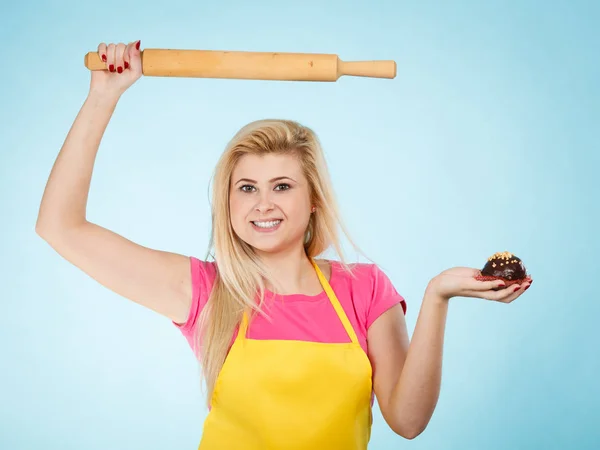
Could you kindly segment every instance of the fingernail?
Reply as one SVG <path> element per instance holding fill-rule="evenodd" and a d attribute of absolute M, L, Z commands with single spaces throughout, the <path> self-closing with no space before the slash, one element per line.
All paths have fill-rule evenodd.
<path fill-rule="evenodd" d="M 118 74 L 119 73 L 122 73 L 123 72 L 123 68 L 119 66 L 117 69 Z"/>
<path fill-rule="evenodd" d="M 136 50 L 139 50 L 140 48 L 141 40 L 139 40 L 136 45 Z"/>
<path fill-rule="evenodd" d="M 104 55 L 101 55 L 101 58 L 104 63 L 105 61 L 106 63 L 107 59 L 106 55 L 102 54 Z"/>
<path fill-rule="evenodd" d="M 524 290 L 526 290 L 531 286 L 529 285 L 525 287 Z"/>
<path fill-rule="evenodd" d="M 514 292 L 518 291 L 520 288 L 520 286 L 516 286 L 514 289 Z"/>
<path fill-rule="evenodd" d="M 126 61 L 124 61 L 124 66 L 126 70 L 129 66 L 129 63 Z"/>
<path fill-rule="evenodd" d="M 109 70 L 110 72 L 114 72 L 114 65 L 110 64 L 112 65 L 109 65 Z"/>

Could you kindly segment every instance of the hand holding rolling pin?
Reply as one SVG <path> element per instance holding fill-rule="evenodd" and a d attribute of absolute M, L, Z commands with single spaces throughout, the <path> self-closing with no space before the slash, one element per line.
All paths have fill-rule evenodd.
<path fill-rule="evenodd" d="M 140 47 L 140 40 L 128 44 L 120 43 L 116 44 L 112 43 L 108 44 L 102 43 L 98 44 L 98 49 L 95 55 L 99 63 L 97 70 L 92 70 L 91 77 L 90 91 L 98 92 L 102 94 L 114 95 L 119 97 L 142 76 L 143 72 Z"/>
<path fill-rule="evenodd" d="M 116 74 L 127 75 L 123 77 L 109 76 L 98 79 L 107 82 L 112 82 L 127 89 L 126 81 L 134 82 L 140 75 L 160 77 L 224 78 L 233 79 L 336 82 L 342 75 L 350 76 L 393 79 L 396 75 L 396 63 L 392 60 L 366 61 L 343 61 L 335 54 L 311 53 L 287 53 L 240 51 L 195 50 L 153 49 L 139 50 L 139 41 L 128 45 L 120 44 L 116 46 L 110 45 L 106 48 L 101 43 L 98 52 L 90 52 L 85 55 L 84 64 L 90 71 L 107 71 L 112 66 Z M 125 67 L 125 62 L 129 62 L 130 68 Z M 106 52 L 106 61 L 101 57 Z"/>

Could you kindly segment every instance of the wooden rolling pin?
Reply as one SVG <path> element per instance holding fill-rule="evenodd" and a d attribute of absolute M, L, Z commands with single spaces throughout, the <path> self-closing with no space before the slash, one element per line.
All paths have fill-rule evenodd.
<path fill-rule="evenodd" d="M 144 49 L 141 53 L 143 75 L 158 77 L 224 78 L 233 79 L 274 80 L 297 81 L 321 81 L 334 82 L 344 75 L 351 76 L 394 79 L 396 75 L 396 61 L 355 61 L 347 62 L 340 60 L 336 54 L 251 52 L 245 51 L 183 50 L 163 49 Z M 90 70 L 106 70 L 106 65 L 100 58 L 97 52 L 90 52 L 85 55 L 84 65 Z"/>

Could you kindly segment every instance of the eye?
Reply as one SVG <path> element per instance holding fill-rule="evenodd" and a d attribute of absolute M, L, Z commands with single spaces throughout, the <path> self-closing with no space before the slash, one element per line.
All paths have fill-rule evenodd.
<path fill-rule="evenodd" d="M 275 188 L 275 190 L 282 191 L 290 189 L 290 185 L 285 183 L 281 183 L 283 184 L 278 184 Z M 282 189 L 279 189 L 280 188 Z"/>
<path fill-rule="evenodd" d="M 255 187 L 251 185 L 244 185 L 239 188 L 242 192 L 252 192 L 253 189 L 255 189 Z"/>

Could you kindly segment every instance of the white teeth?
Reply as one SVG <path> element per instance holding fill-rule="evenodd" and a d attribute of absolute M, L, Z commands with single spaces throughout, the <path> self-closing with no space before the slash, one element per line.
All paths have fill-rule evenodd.
<path fill-rule="evenodd" d="M 274 227 L 280 223 L 282 221 L 280 220 L 275 220 L 277 221 L 258 222 L 253 222 L 253 224 L 259 227 L 264 228 L 270 228 Z"/>

